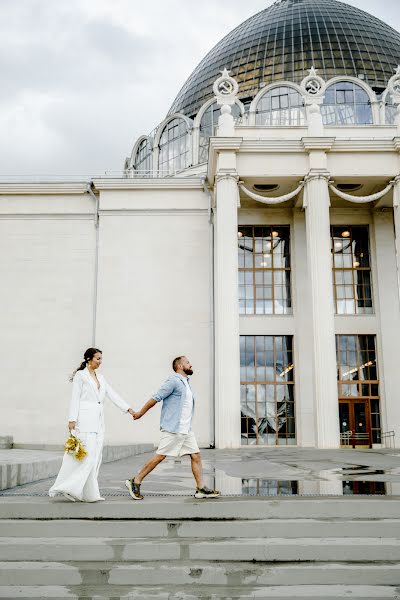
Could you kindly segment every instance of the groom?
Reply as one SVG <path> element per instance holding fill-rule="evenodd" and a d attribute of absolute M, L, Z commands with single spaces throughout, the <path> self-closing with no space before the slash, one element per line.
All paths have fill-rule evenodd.
<path fill-rule="evenodd" d="M 145 413 L 159 402 L 163 402 L 160 421 L 161 437 L 159 445 L 155 455 L 148 461 L 134 478 L 124 481 L 132 498 L 136 500 L 143 500 L 140 490 L 142 480 L 159 464 L 168 456 L 177 457 L 189 454 L 191 458 L 191 466 L 196 485 L 195 498 L 212 498 L 220 496 L 220 492 L 208 489 L 204 484 L 200 452 L 191 426 L 194 409 L 194 399 L 189 380 L 189 376 L 193 375 L 193 368 L 186 356 L 181 356 L 174 359 L 172 366 L 174 372 L 161 387 L 157 393 L 143 406 L 141 410 L 133 414 L 134 420 L 140 419 Z"/>

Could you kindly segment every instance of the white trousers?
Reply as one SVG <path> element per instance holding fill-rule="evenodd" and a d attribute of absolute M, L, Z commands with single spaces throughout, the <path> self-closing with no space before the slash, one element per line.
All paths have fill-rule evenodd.
<path fill-rule="evenodd" d="M 65 452 L 61 467 L 55 482 L 49 491 L 49 496 L 53 497 L 59 495 L 66 493 L 78 501 L 94 502 L 100 499 L 100 495 L 98 483 L 98 474 L 102 459 L 102 452 L 104 440 L 104 432 L 97 433 L 78 433 L 77 436 L 83 443 L 87 452 L 87 456 L 81 461 L 79 461 L 69 454 Z"/>

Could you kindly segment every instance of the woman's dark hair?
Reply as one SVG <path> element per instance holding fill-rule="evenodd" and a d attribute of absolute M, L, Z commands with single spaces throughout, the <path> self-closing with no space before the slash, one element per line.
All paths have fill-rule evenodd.
<path fill-rule="evenodd" d="M 78 371 L 83 370 L 86 368 L 88 362 L 92 360 L 94 356 L 98 353 L 102 354 L 102 350 L 95 348 L 89 348 L 85 351 L 84 355 L 84 359 L 80 365 L 77 369 L 75 369 L 70 378 L 70 381 L 72 381 L 75 375 Z"/>

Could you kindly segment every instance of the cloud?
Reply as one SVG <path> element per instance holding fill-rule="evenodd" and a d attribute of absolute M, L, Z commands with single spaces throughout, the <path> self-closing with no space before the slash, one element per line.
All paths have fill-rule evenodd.
<path fill-rule="evenodd" d="M 162 120 L 182 85 L 207 52 L 225 35 L 248 17 L 272 4 L 272 0 L 254 0 L 250 7 L 241 0 L 203 0 L 200 6 L 195 0 L 157 0 L 147 3 L 129 0 L 2 0 L 0 4 L 0 61 L 1 83 L 0 106 L 0 175 L 48 174 L 67 175 L 83 174 L 94 175 L 109 170 L 120 170 L 137 137 L 150 131 Z M 400 29 L 400 19 L 397 0 L 386 0 L 384 4 L 371 0 L 350 0 L 352 4 L 375 14 Z"/>

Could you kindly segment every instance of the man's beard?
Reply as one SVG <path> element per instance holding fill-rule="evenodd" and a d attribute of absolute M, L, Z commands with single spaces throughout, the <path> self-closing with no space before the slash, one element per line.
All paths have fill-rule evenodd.
<path fill-rule="evenodd" d="M 193 375 L 193 369 L 184 369 L 184 373 L 189 376 Z"/>

